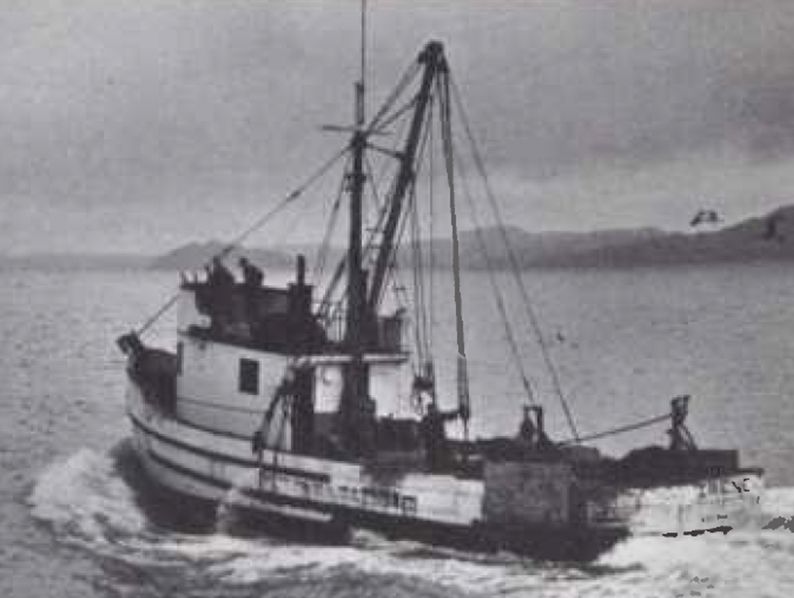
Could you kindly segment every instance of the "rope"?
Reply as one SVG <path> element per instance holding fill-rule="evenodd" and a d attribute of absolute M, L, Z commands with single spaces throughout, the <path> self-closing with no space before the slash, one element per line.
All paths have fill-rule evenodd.
<path fill-rule="evenodd" d="M 670 414 L 665 414 L 635 423 L 626 425 L 583 437 L 578 437 L 558 443 L 560 445 L 576 444 L 582 442 L 601 438 L 650 426 L 670 419 Z"/>
<path fill-rule="evenodd" d="M 430 122 L 428 162 L 428 191 L 429 197 L 428 206 L 429 230 L 428 235 L 429 239 L 428 262 L 427 268 L 429 279 L 429 306 L 430 312 L 429 316 L 428 349 L 428 353 L 432 354 L 434 343 L 435 319 L 435 248 L 434 235 L 435 231 L 434 208 L 434 180 L 435 176 L 434 159 L 434 134 L 431 120 Z M 435 104 L 432 101 L 430 107 L 431 114 Z"/>
<path fill-rule="evenodd" d="M 381 107 L 370 123 L 366 128 L 367 134 L 374 131 L 383 124 L 380 122 L 396 101 L 402 94 L 405 88 L 417 74 L 421 67 L 418 61 L 414 60 L 407 67 L 395 87 L 381 106 Z"/>
<path fill-rule="evenodd" d="M 399 108 L 393 112 L 386 119 L 379 123 L 379 127 L 382 129 L 388 126 L 397 120 L 402 116 L 416 104 L 417 100 L 417 95 L 415 95 Z"/>
<path fill-rule="evenodd" d="M 344 193 L 346 181 L 346 173 L 350 160 L 350 156 L 348 156 L 348 160 L 344 168 L 345 175 L 342 176 L 336 197 L 332 206 L 331 212 L 323 239 L 318 253 L 317 258 L 313 272 L 313 278 L 318 281 L 323 274 L 325 267 L 330 244 L 330 240 L 333 233 Z"/>
<path fill-rule="evenodd" d="M 364 254 L 369 255 L 388 212 L 388 202 L 381 203 L 378 191 L 378 186 L 387 173 L 389 163 L 385 163 L 376 180 L 369 156 L 365 154 L 365 164 L 372 194 L 380 212 L 376 220 L 376 224 L 371 230 L 364 247 Z M 322 318 L 328 317 L 332 302 L 333 295 L 346 268 L 347 262 L 346 253 L 340 260 L 327 286 L 320 304 L 319 313 Z M 393 150 L 398 145 L 405 127 L 405 120 L 401 122 L 393 143 Z M 344 292 L 348 292 L 345 287 Z"/>
<path fill-rule="evenodd" d="M 456 212 L 453 143 L 450 90 L 450 79 L 448 70 L 445 68 L 436 80 L 437 89 L 440 97 L 439 103 L 443 152 L 449 192 L 449 202 L 452 243 L 453 275 L 454 297 L 456 316 L 456 336 L 458 355 L 457 367 L 458 379 L 458 397 L 463 430 L 464 440 L 468 440 L 469 429 L 468 425 L 471 411 L 465 344 L 462 297 L 460 275 L 458 229 Z"/>
<path fill-rule="evenodd" d="M 458 88 L 454 80 L 449 76 L 456 105 L 461 116 L 463 126 L 471 147 L 475 165 L 483 181 L 489 203 L 494 213 L 500 235 L 507 251 L 512 273 L 521 293 L 530 323 L 541 351 L 542 356 L 551 377 L 553 386 L 562 406 L 569 426 L 575 439 L 579 438 L 572 414 L 563 393 L 558 373 L 551 359 L 550 353 L 542 333 L 539 322 L 520 272 L 518 261 L 507 236 L 503 220 L 485 169 L 484 163 L 480 154 L 465 112 Z"/>
<path fill-rule="evenodd" d="M 222 250 L 211 257 L 207 264 L 209 264 L 216 258 L 224 259 L 230 252 L 255 231 L 265 225 L 269 220 L 293 201 L 302 195 L 305 191 L 309 187 L 325 174 L 350 148 L 347 143 L 343 148 L 338 151 L 299 186 L 285 197 L 275 206 L 260 217 L 250 226 L 225 246 Z M 179 291 L 170 297 L 150 318 L 134 332 L 138 335 L 142 335 L 167 311 L 175 304 L 179 296 Z"/>
<path fill-rule="evenodd" d="M 424 300 L 424 288 L 422 282 L 422 274 L 420 235 L 420 228 L 417 213 L 416 188 L 413 187 L 410 200 L 411 226 L 411 256 L 413 280 L 413 287 L 415 314 L 415 342 L 418 353 L 418 363 L 424 363 L 427 357 L 427 349 L 425 340 L 427 323 Z"/>
<path fill-rule="evenodd" d="M 486 263 L 486 267 L 496 303 L 512 355 L 518 369 L 522 384 L 530 404 L 536 404 L 531 381 L 524 367 L 520 350 L 508 317 L 503 297 L 496 279 L 494 267 L 483 236 L 473 199 L 465 177 L 461 175 L 462 188 L 469 207 L 474 226 L 475 236 Z M 462 161 L 456 151 L 457 158 L 462 170 Z"/>

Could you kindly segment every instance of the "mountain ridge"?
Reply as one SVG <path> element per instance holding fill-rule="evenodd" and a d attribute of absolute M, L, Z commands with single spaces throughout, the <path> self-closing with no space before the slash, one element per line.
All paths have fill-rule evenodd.
<path fill-rule="evenodd" d="M 753 261 L 760 260 L 794 260 L 794 205 L 780 207 L 765 215 L 748 218 L 737 223 L 712 231 L 672 232 L 652 227 L 598 230 L 587 232 L 554 231 L 530 232 L 514 225 L 505 226 L 503 231 L 496 226 L 460 231 L 459 240 L 462 267 L 471 269 L 508 268 L 514 259 L 520 268 L 551 267 L 621 267 Z M 193 243 L 182 246 L 155 260 L 151 266 L 157 268 L 197 269 L 224 247 L 220 242 L 213 241 L 203 244 Z M 295 253 L 306 253 L 311 262 L 320 247 L 306 244 L 276 248 L 240 248 L 231 253 L 233 257 L 243 254 L 264 267 L 292 267 Z M 439 267 L 451 267 L 451 239 L 433 238 L 424 242 L 425 261 Z M 331 246 L 327 260 L 332 263 L 344 255 L 344 249 Z M 513 255 L 506 249 L 502 239 L 504 234 L 509 240 Z M 409 265 L 409 256 L 402 255 L 399 262 Z M 487 258 L 481 249 L 486 248 Z"/>
<path fill-rule="evenodd" d="M 503 231 L 496 227 L 464 230 L 459 235 L 461 266 L 468 269 L 509 268 L 514 259 L 520 269 L 582 267 L 597 268 L 763 261 L 794 261 L 794 205 L 784 205 L 764 215 L 751 217 L 715 230 L 684 232 L 673 232 L 651 227 L 606 229 L 584 232 L 558 231 L 530 232 L 514 225 L 505 226 Z M 189 242 L 163 254 L 154 256 L 123 253 L 35 253 L 19 255 L 0 255 L 0 268 L 65 269 L 116 269 L 199 270 L 227 246 L 223 242 L 212 240 L 205 242 Z M 321 247 L 311 244 L 296 244 L 277 247 L 239 247 L 228 253 L 230 262 L 243 254 L 263 268 L 293 268 L 296 253 L 304 253 L 312 266 Z M 437 237 L 423 241 L 424 262 L 440 268 L 451 268 L 451 239 Z M 344 256 L 344 248 L 328 247 L 325 264 L 334 264 Z M 410 257 L 404 250 L 398 260 L 407 267 L 410 263 Z M 509 239 L 514 255 L 508 252 L 502 240 L 503 234 Z M 480 251 L 483 244 L 488 258 Z"/>

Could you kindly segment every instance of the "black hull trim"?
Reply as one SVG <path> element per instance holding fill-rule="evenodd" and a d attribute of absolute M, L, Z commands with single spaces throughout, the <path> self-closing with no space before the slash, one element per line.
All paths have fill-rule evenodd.
<path fill-rule="evenodd" d="M 133 415 L 128 414 L 132 424 L 146 434 L 162 442 L 197 455 L 215 460 L 240 466 L 253 468 L 272 473 L 278 473 L 325 483 L 330 482 L 330 477 L 326 474 L 270 464 L 271 463 L 261 463 L 254 459 L 244 459 L 191 445 L 164 435 L 152 429 Z"/>

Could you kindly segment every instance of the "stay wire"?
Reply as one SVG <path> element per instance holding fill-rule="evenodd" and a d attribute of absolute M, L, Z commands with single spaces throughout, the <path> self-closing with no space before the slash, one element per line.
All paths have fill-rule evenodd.
<path fill-rule="evenodd" d="M 332 299 L 337 286 L 347 266 L 347 256 L 345 255 L 340 260 L 327 286 L 320 304 L 320 316 L 323 317 L 330 308 L 333 302 Z M 388 206 L 384 203 L 380 208 L 381 209 L 376 226 L 372 229 L 365 243 L 364 250 L 365 255 L 370 251 L 374 244 L 374 240 L 386 216 Z M 376 183 L 374 182 L 372 169 L 368 158 L 365 158 L 365 165 L 376 202 L 381 203 L 377 190 Z M 345 292 L 347 291 L 347 287 L 345 287 Z"/>
<path fill-rule="evenodd" d="M 365 129 L 368 134 L 373 132 L 383 124 L 381 121 L 417 74 L 421 68 L 418 61 L 414 60 L 407 66 L 398 82 L 382 104 L 381 107 Z"/>
<path fill-rule="evenodd" d="M 345 164 L 343 175 L 340 182 L 337 194 L 333 203 L 329 220 L 319 251 L 313 272 L 313 276 L 315 280 L 319 280 L 323 273 L 328 255 L 331 237 L 335 228 L 336 222 L 344 193 L 347 176 L 347 172 L 350 162 L 350 156 L 348 153 L 348 159 Z"/>
<path fill-rule="evenodd" d="M 430 147 L 428 159 L 428 187 L 429 249 L 427 253 L 428 258 L 429 294 L 429 318 L 428 337 L 427 341 L 428 345 L 428 352 L 432 354 L 434 344 L 435 306 L 435 270 L 434 215 L 434 179 L 435 175 L 434 160 L 435 139 L 431 120 L 429 128 L 429 147 Z"/>
<path fill-rule="evenodd" d="M 339 261 L 332 277 L 327 286 L 320 304 L 320 317 L 326 317 L 333 303 L 332 299 L 340 280 L 345 271 L 347 263 L 347 256 L 345 255 Z M 368 175 L 372 192 L 376 202 L 380 203 L 380 198 L 378 194 L 378 186 L 388 170 L 388 160 L 384 165 L 376 181 L 373 168 L 367 154 L 365 154 L 365 165 L 368 170 Z M 365 244 L 364 255 L 368 254 L 374 245 L 375 238 L 382 225 L 387 213 L 387 204 L 380 206 L 381 211 L 375 226 L 370 233 Z M 394 139 L 393 148 L 397 147 L 402 138 L 406 123 L 402 121 L 398 132 Z"/>
<path fill-rule="evenodd" d="M 505 303 L 495 273 L 496 269 L 488 249 L 480 227 L 480 223 L 476 213 L 476 207 L 465 176 L 461 171 L 460 179 L 464 196 L 469 206 L 474 227 L 475 237 L 481 252 L 484 258 L 495 301 L 504 327 L 505 334 L 523 386 L 530 404 L 536 404 L 535 394 L 533 390 L 533 383 L 524 366 L 520 349 L 509 320 Z M 463 171 L 463 161 L 457 151 L 456 156 L 459 166 L 459 170 Z"/>
<path fill-rule="evenodd" d="M 562 406 L 565 415 L 574 437 L 578 442 L 579 436 L 572 414 L 562 391 L 561 384 L 557 370 L 552 361 L 548 347 L 542 333 L 539 322 L 523 280 L 515 253 L 507 236 L 503 220 L 481 156 L 470 126 L 457 84 L 450 74 L 449 80 L 451 84 L 456 105 L 467 137 L 470 144 L 475 165 L 483 181 L 486 192 L 486 196 L 493 211 L 499 232 L 506 249 L 512 272 L 523 299 L 526 310 L 543 358 L 551 377 L 553 386 Z"/>
<path fill-rule="evenodd" d="M 224 259 L 230 252 L 255 231 L 263 226 L 273 217 L 293 201 L 299 197 L 313 184 L 331 169 L 342 156 L 346 154 L 350 146 L 347 144 L 338 151 L 300 185 L 294 190 L 288 194 L 275 206 L 269 210 L 230 242 L 220 251 L 212 256 L 205 266 L 210 265 L 215 258 Z M 160 308 L 134 332 L 138 335 L 142 335 L 167 311 L 175 304 L 179 297 L 179 292 L 172 295 Z"/>
<path fill-rule="evenodd" d="M 410 205 L 402 219 L 399 231 L 396 238 L 388 264 L 388 276 L 393 277 L 392 285 L 396 289 L 397 253 L 398 249 L 401 244 L 406 224 L 409 219 Z M 424 152 L 427 146 L 428 135 L 430 127 L 425 126 L 422 138 L 416 153 L 414 162 L 416 166 L 414 170 L 411 182 L 411 195 L 408 200 L 412 202 L 415 200 L 415 186 L 420 174 L 423 160 Z M 431 114 L 429 110 L 425 115 L 425 125 L 426 125 Z M 383 293 L 380 295 L 377 305 L 381 304 L 383 297 Z M 430 100 L 432 102 L 432 94 Z"/>
<path fill-rule="evenodd" d="M 639 422 L 618 427 L 612 429 L 589 435 L 568 440 L 558 443 L 558 445 L 565 445 L 578 443 L 602 438 L 647 427 L 670 419 L 670 414 L 666 414 L 643 420 Z"/>
<path fill-rule="evenodd" d="M 417 214 L 416 190 L 414 186 L 410 200 L 411 226 L 411 247 L 414 301 L 415 311 L 415 343 L 419 352 L 418 358 L 420 363 L 424 363 L 427 355 L 426 348 L 426 320 L 424 316 L 424 295 L 422 282 L 421 249 L 419 244 L 420 230 Z"/>

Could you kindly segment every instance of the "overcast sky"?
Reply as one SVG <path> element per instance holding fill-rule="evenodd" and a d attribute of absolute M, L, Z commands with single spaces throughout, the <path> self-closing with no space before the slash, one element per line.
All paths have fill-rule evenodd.
<path fill-rule="evenodd" d="M 351 117 L 352 82 L 357 75 L 358 0 L 311 2 L 248 0 L 2 0 L 0 19 L 0 252 L 51 251 L 157 252 L 194 239 L 229 238 L 285 194 L 343 141 L 318 129 L 323 123 L 346 123 Z M 508 220 L 529 230 L 579 230 L 639 226 L 682 229 L 701 206 L 719 210 L 729 222 L 794 201 L 794 2 L 702 0 L 536 2 L 369 0 L 370 105 L 383 96 L 428 37 L 443 40 Z M 316 237 L 322 208 L 292 220 L 298 241 Z M 265 244 L 276 235 L 265 231 L 253 244 Z"/>

